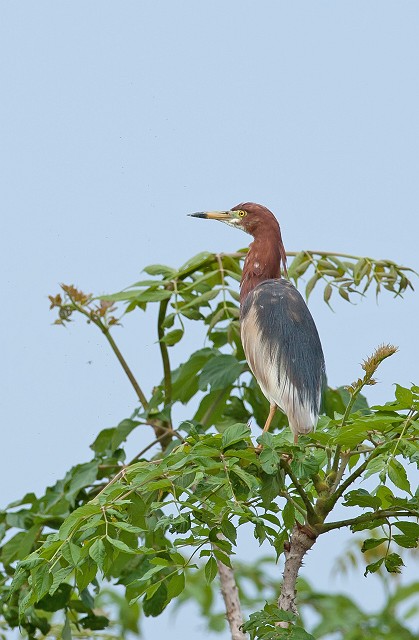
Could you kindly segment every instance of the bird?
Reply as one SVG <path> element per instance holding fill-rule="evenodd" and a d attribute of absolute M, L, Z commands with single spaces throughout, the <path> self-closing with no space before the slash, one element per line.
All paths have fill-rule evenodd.
<path fill-rule="evenodd" d="M 326 377 L 324 356 L 320 339 L 314 320 L 302 296 L 297 289 L 287 278 L 286 254 L 279 224 L 274 214 L 265 206 L 250 202 L 235 205 L 231 210 L 198 212 L 189 215 L 193 217 L 217 220 L 253 236 L 244 264 L 240 285 L 240 331 L 244 352 L 249 366 L 270 406 L 270 410 L 263 428 L 263 433 L 268 431 L 278 408 L 286 414 L 296 445 L 300 434 L 306 434 L 314 430 L 317 424 Z"/>

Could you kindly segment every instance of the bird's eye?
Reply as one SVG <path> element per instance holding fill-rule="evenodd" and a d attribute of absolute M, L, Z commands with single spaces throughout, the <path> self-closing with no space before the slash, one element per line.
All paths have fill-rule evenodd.
<path fill-rule="evenodd" d="M 238 213 L 239 217 L 243 218 L 244 217 L 247 215 L 246 211 L 242 210 L 238 210 Z"/>

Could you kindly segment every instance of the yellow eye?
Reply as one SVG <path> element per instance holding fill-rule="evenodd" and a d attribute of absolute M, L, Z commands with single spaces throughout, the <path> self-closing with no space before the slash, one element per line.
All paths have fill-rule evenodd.
<path fill-rule="evenodd" d="M 238 212 L 237 212 L 240 217 L 245 217 L 247 214 L 247 212 L 243 210 L 238 210 Z"/>

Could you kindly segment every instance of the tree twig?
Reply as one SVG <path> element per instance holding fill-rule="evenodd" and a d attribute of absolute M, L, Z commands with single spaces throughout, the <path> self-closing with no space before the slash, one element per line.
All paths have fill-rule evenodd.
<path fill-rule="evenodd" d="M 346 451 L 341 454 L 341 460 L 339 468 L 337 470 L 335 478 L 331 488 L 331 492 L 335 491 L 339 485 L 342 479 L 347 466 L 350 459 L 351 453 L 350 451 Z"/>
<path fill-rule="evenodd" d="M 88 320 L 97 326 L 101 331 L 105 337 L 123 369 L 136 393 L 137 396 L 144 409 L 147 410 L 149 406 L 148 401 L 136 379 L 112 336 L 108 327 L 98 318 L 94 317 L 73 299 L 67 291 L 67 294 L 76 310 L 88 318 Z"/>

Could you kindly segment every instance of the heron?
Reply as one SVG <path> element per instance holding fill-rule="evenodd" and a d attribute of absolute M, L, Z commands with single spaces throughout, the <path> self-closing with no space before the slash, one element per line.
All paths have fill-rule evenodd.
<path fill-rule="evenodd" d="M 246 201 L 226 211 L 193 212 L 192 217 L 217 220 L 252 235 L 254 239 L 245 258 L 240 285 L 240 327 L 242 344 L 248 364 L 270 406 L 270 410 L 263 428 L 263 433 L 268 431 L 277 408 L 281 409 L 286 415 L 296 444 L 300 434 L 307 434 L 315 429 L 318 419 L 325 380 L 325 363 L 319 335 L 311 314 L 302 296 L 287 278 L 286 256 L 279 224 L 273 213 L 263 205 Z"/>

